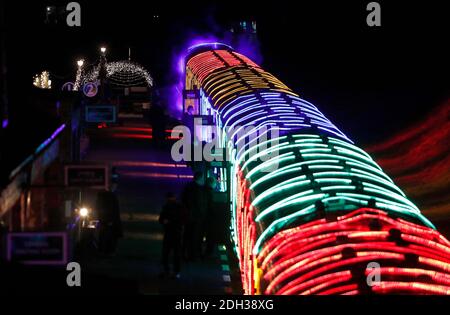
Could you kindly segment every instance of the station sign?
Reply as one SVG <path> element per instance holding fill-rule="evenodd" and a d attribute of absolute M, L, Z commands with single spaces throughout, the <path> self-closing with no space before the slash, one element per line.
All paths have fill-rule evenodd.
<path fill-rule="evenodd" d="M 67 187 L 78 188 L 86 188 L 103 189 L 107 189 L 109 185 L 109 179 L 108 172 L 109 168 L 105 165 L 66 165 L 65 168 L 65 184 Z"/>
<path fill-rule="evenodd" d="M 42 232 L 24 233 L 21 232 L 17 233 L 9 233 L 7 236 L 7 254 L 6 256 L 8 261 L 17 262 L 32 265 L 65 265 L 68 263 L 69 255 L 69 250 L 67 234 L 66 232 Z"/>
<path fill-rule="evenodd" d="M 184 99 L 198 99 L 200 98 L 200 94 L 198 89 L 190 90 L 186 90 L 186 88 L 183 92 Z"/>
<path fill-rule="evenodd" d="M 113 105 L 96 105 L 92 106 L 86 106 L 85 113 L 85 118 L 86 122 L 93 123 L 111 123 L 116 122 L 116 107 Z"/>

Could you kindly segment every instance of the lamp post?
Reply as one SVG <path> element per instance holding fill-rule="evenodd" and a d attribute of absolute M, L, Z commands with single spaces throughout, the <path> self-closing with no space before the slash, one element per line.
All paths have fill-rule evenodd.
<path fill-rule="evenodd" d="M 82 68 L 84 64 L 84 60 L 82 59 L 81 59 L 77 61 L 77 67 L 78 65 L 77 71 L 76 78 L 74 86 L 74 91 L 78 91 L 80 89 L 82 81 L 82 74 L 83 68 Z"/>
<path fill-rule="evenodd" d="M 99 69 L 100 91 L 99 89 L 101 99 L 104 100 L 105 96 L 105 87 L 107 75 L 106 55 L 106 50 L 107 50 L 105 46 L 102 46 L 100 49 L 101 54 L 99 68 Z"/>

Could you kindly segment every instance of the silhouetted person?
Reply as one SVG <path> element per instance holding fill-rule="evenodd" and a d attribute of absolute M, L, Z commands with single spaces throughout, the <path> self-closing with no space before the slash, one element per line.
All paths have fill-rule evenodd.
<path fill-rule="evenodd" d="M 203 227 L 205 222 L 208 206 L 208 199 L 204 185 L 204 177 L 202 172 L 196 172 L 194 176 L 194 181 L 187 184 L 184 190 L 182 199 L 188 215 L 184 238 L 183 252 L 188 260 L 196 260 L 201 255 L 203 238 Z"/>
<path fill-rule="evenodd" d="M 96 209 L 98 213 L 99 225 L 99 248 L 100 252 L 109 255 L 114 253 L 116 249 L 118 240 L 119 238 L 123 237 L 123 232 L 118 199 L 114 191 L 113 187 L 110 191 L 102 191 L 97 194 Z"/>
<path fill-rule="evenodd" d="M 183 228 L 186 218 L 185 212 L 182 205 L 176 200 L 176 196 L 172 193 L 168 193 L 166 202 L 159 217 L 159 221 L 164 227 L 164 234 L 162 250 L 162 260 L 164 268 L 164 275 L 170 274 L 169 258 L 172 251 L 173 253 L 173 265 L 175 276 L 179 279 L 181 268 L 181 252 Z"/>

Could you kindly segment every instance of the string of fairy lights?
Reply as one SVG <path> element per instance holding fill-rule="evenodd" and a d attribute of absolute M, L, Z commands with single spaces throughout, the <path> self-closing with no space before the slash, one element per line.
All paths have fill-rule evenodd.
<path fill-rule="evenodd" d="M 34 86 L 41 89 L 51 89 L 52 85 L 52 82 L 50 78 L 50 74 L 49 71 L 43 71 L 39 74 L 36 74 L 33 78 L 33 86 Z"/>
<path fill-rule="evenodd" d="M 74 83 L 73 84 L 73 90 L 76 91 L 80 90 L 82 86 L 88 83 L 99 83 L 99 75 L 101 67 L 104 66 L 106 70 L 106 78 L 111 85 L 122 88 L 135 87 L 153 87 L 153 79 L 148 71 L 140 64 L 129 59 L 127 60 L 107 62 L 105 56 L 106 48 L 102 46 L 101 51 L 103 63 L 102 62 L 89 66 L 89 69 L 84 69 L 87 67 L 84 59 L 77 60 L 77 70 Z M 33 86 L 43 89 L 52 89 L 52 84 L 49 71 L 43 71 L 42 73 L 36 74 L 33 78 Z"/>
<path fill-rule="evenodd" d="M 217 130 L 231 129 L 235 131 L 230 134 L 219 132 L 222 144 L 229 152 L 231 159 L 231 175 L 229 187 L 231 198 L 231 235 L 240 264 L 242 284 L 246 294 L 326 294 L 399 293 L 450 294 L 450 242 L 435 230 L 434 226 L 404 194 L 368 154 L 359 148 L 312 104 L 302 99 L 280 81 L 247 58 L 228 47 L 215 44 L 208 47 L 205 43 L 197 53 L 191 50 L 186 65 L 186 89 L 200 88 L 201 103 L 217 115 Z M 366 264 L 371 261 L 383 262 L 382 274 L 388 279 L 373 287 L 367 287 L 366 276 L 370 271 Z M 268 139 L 263 133 L 253 134 L 267 126 L 278 129 L 278 136 Z M 265 161 L 260 157 L 275 153 L 274 157 Z M 246 125 L 255 127 L 245 132 Z M 274 171 L 266 171 L 275 165 Z"/>
<path fill-rule="evenodd" d="M 146 86 L 150 87 L 153 86 L 153 80 L 148 71 L 142 66 L 135 62 L 127 60 L 122 61 L 106 62 L 106 76 L 109 81 L 113 84 L 117 86 L 123 87 L 140 86 Z M 95 82 L 99 80 L 99 76 L 100 66 L 96 66 L 85 74 L 80 81 L 84 83 L 89 82 Z"/>

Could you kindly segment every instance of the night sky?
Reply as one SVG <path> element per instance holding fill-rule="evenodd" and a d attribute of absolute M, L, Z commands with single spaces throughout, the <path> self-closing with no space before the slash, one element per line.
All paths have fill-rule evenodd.
<path fill-rule="evenodd" d="M 6 4 L 8 77 L 11 123 L 21 119 L 22 111 L 33 100 L 24 100 L 23 93 L 32 88 L 31 81 L 33 75 L 46 69 L 63 80 L 73 81 L 76 60 L 82 56 L 90 63 L 95 63 L 101 43 L 108 46 L 108 60 L 127 59 L 128 47 L 132 47 L 132 59 L 147 67 L 155 79 L 156 87 L 163 87 L 175 79 L 172 70 L 173 57 L 194 36 L 212 35 L 221 38 L 233 21 L 244 19 L 257 21 L 259 45 L 263 68 L 272 73 L 304 98 L 312 102 L 333 122 L 361 146 L 380 141 L 402 129 L 420 121 L 430 112 L 448 99 L 450 92 L 448 81 L 449 65 L 448 31 L 449 25 L 446 11 L 441 3 L 424 2 L 415 6 L 407 1 L 379 1 L 382 9 L 382 28 L 369 28 L 366 24 L 366 6 L 369 1 L 295 1 L 296 3 L 277 1 L 266 4 L 262 2 L 225 2 L 204 4 L 192 1 L 183 4 L 168 2 L 130 0 L 124 2 L 102 1 L 81 1 L 82 27 L 69 28 L 61 23 L 56 26 L 44 25 L 46 5 L 65 5 L 69 1 L 36 1 L 28 2 L 10 1 Z"/>

